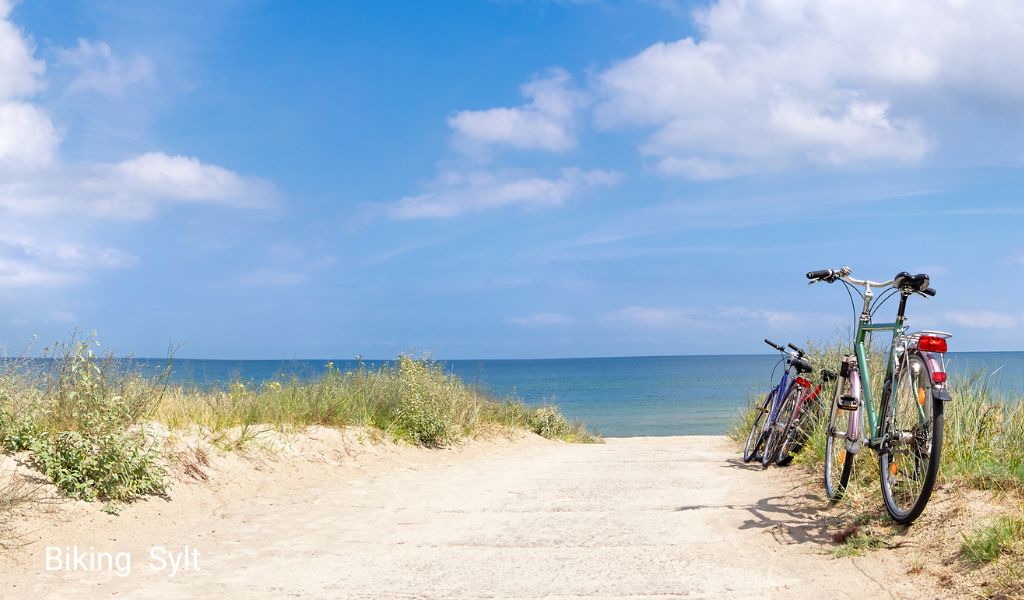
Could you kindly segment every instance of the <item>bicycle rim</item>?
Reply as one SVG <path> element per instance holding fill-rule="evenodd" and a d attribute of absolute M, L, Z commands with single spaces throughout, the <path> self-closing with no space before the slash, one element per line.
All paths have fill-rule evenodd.
<path fill-rule="evenodd" d="M 927 369 L 919 356 L 913 354 L 900 370 L 886 407 L 884 431 L 887 443 L 886 449 L 879 456 L 880 477 L 884 503 L 891 517 L 900 524 L 910 524 L 922 513 L 929 499 L 937 477 L 941 454 L 944 414 L 944 402 L 933 398 Z"/>
<path fill-rule="evenodd" d="M 762 430 L 762 423 L 767 414 L 768 408 L 775 391 L 769 393 L 764 402 L 763 402 L 753 423 L 745 445 L 743 457 L 743 462 L 749 462 L 753 460 L 764 443 L 765 439 Z"/>
<path fill-rule="evenodd" d="M 784 466 L 790 463 L 795 452 L 799 450 L 795 442 L 800 433 L 801 406 L 799 409 L 798 404 L 805 389 L 798 386 L 792 386 L 789 391 L 782 411 L 779 418 L 780 422 L 785 418 L 784 425 L 781 430 L 779 448 L 775 461 L 778 466 Z"/>
<path fill-rule="evenodd" d="M 828 420 L 825 427 L 826 442 L 825 447 L 824 482 L 826 496 L 831 501 L 839 501 L 845 493 L 851 475 L 854 458 L 854 454 L 847 452 L 845 447 L 846 443 L 845 433 L 849 422 L 849 416 L 847 412 L 839 409 L 837 402 L 843 386 L 837 385 L 836 394 L 832 401 Z"/>

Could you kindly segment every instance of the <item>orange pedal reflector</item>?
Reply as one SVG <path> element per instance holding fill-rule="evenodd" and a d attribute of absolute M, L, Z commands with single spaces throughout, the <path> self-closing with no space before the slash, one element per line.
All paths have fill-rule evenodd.
<path fill-rule="evenodd" d="M 891 474 L 895 477 L 897 474 L 898 468 L 896 463 L 890 463 L 890 467 L 889 469 Z"/>
<path fill-rule="evenodd" d="M 918 403 L 923 407 L 926 402 L 925 396 L 925 392 L 924 388 L 920 387 L 917 389 Z"/>
<path fill-rule="evenodd" d="M 845 449 L 842 449 L 839 456 L 839 462 L 842 463 L 845 461 L 846 452 Z"/>

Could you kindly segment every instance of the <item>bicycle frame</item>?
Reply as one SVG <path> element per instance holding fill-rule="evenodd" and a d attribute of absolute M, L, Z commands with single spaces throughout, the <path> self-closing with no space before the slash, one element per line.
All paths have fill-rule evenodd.
<path fill-rule="evenodd" d="M 775 389 L 775 396 L 772 403 L 772 406 L 767 419 L 762 427 L 762 434 L 767 433 L 770 428 L 775 426 L 782 403 L 788 388 L 791 366 L 787 364 L 780 381 Z"/>
<path fill-rule="evenodd" d="M 892 335 L 886 360 L 881 403 L 883 409 L 892 391 L 892 383 L 896 369 L 897 352 L 906 330 L 904 311 L 906 298 L 902 299 L 896 318 L 893 322 L 875 323 L 871 320 L 871 305 L 874 298 L 873 287 L 886 287 L 893 282 L 877 282 L 852 280 L 865 286 L 863 310 L 860 315 L 854 341 L 854 352 L 856 367 L 852 369 L 846 380 L 850 383 L 851 395 L 859 399 L 857 410 L 850 411 L 846 435 L 846 450 L 855 454 L 865 446 L 879 451 L 884 441 L 880 416 L 876 411 L 871 382 L 871 371 L 867 359 L 868 345 L 872 332 L 888 332 Z M 842 380 L 836 389 L 835 402 L 843 392 Z M 928 419 L 920 405 L 918 411 L 922 422 Z M 904 345 L 902 355 L 906 356 L 907 349 Z"/>
<path fill-rule="evenodd" d="M 847 450 L 854 453 L 859 452 L 863 445 L 873 448 L 878 448 L 882 442 L 881 422 L 875 408 L 874 396 L 871 385 L 871 371 L 867 359 L 867 346 L 870 334 L 876 332 L 890 332 L 893 337 L 886 360 L 884 382 L 891 382 L 895 371 L 897 345 L 894 341 L 904 333 L 904 318 L 898 317 L 895 322 L 883 323 L 871 323 L 869 312 L 865 312 L 859 321 L 854 343 L 856 366 L 850 373 L 851 382 L 851 394 L 860 400 L 858 408 L 850 413 L 846 439 L 853 444 L 847 444 Z M 866 293 L 865 308 L 870 308 L 871 297 Z M 837 394 L 841 394 L 842 386 L 837 386 Z"/>

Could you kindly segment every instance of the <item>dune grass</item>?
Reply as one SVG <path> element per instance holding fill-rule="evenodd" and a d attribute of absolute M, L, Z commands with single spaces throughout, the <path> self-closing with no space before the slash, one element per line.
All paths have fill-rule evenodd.
<path fill-rule="evenodd" d="M 431 448 L 447 447 L 466 437 L 496 429 L 532 431 L 543 436 L 573 442 L 599 441 L 581 423 L 571 423 L 553 406 L 529 406 L 516 399 L 498 399 L 468 385 L 432 360 L 401 355 L 394 364 L 343 372 L 328 362 L 324 374 L 313 379 L 283 378 L 256 385 L 235 382 L 220 390 L 167 385 L 169 370 L 147 378 L 129 362 L 110 354 L 96 354 L 96 341 L 75 339 L 46 351 L 47 361 L 9 360 L 0 374 L 0 451 L 28 452 L 34 465 L 70 497 L 119 503 L 146 494 L 163 494 L 168 488 L 167 457 L 162 456 L 157 437 L 146 433 L 154 422 L 172 429 L 200 429 L 222 450 L 238 450 L 267 430 L 298 431 L 313 425 L 332 427 L 364 426 L 408 443 Z"/>

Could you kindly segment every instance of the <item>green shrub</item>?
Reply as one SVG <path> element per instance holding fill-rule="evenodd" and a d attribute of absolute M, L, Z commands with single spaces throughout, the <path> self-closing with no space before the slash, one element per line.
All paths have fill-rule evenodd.
<path fill-rule="evenodd" d="M 556 407 L 550 406 L 542 406 L 534 410 L 528 417 L 529 428 L 535 433 L 549 439 L 559 439 L 565 437 L 569 432 L 571 428 L 567 420 Z"/>
<path fill-rule="evenodd" d="M 447 377 L 438 366 L 428 361 L 416 360 L 406 356 L 400 356 L 398 367 L 401 393 L 400 403 L 394 416 L 393 425 L 396 431 L 411 442 L 428 447 L 444 447 L 456 441 L 462 435 L 462 427 L 454 420 L 451 402 L 453 390 Z"/>
<path fill-rule="evenodd" d="M 71 431 L 64 431 L 56 434 L 45 433 L 31 444 L 33 462 L 60 490 L 69 496 L 85 500 L 127 501 L 146 494 L 164 494 L 168 488 L 165 468 L 157 451 L 147 446 L 141 434 L 122 432 L 111 432 L 94 435 Z"/>

